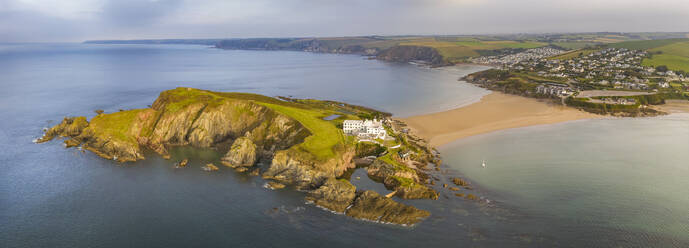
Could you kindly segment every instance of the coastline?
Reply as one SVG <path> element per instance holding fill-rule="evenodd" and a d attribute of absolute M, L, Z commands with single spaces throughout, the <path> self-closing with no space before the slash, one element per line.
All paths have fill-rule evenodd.
<path fill-rule="evenodd" d="M 438 147 L 462 138 L 491 132 L 506 129 L 523 127 L 536 125 L 551 124 L 575 120 L 601 118 L 605 116 L 593 114 L 567 107 L 548 103 L 535 99 L 495 92 L 482 97 L 478 102 L 458 108 L 446 111 L 395 119 L 406 123 L 412 134 L 424 139 L 433 147 Z"/>

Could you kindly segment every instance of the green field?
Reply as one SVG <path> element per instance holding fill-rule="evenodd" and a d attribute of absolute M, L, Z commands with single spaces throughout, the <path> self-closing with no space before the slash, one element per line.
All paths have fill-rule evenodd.
<path fill-rule="evenodd" d="M 652 58 L 643 60 L 641 65 L 654 67 L 662 65 L 668 66 L 667 67 L 672 70 L 676 70 L 689 71 L 689 41 L 682 42 L 677 42 L 667 45 L 648 50 L 649 52 L 654 53 L 660 52 L 660 54 L 653 54 Z"/>
<path fill-rule="evenodd" d="M 615 43 L 607 45 L 608 47 L 617 48 L 623 48 L 637 50 L 647 50 L 657 48 L 675 43 L 685 41 L 689 41 L 689 39 L 664 39 L 662 40 L 646 40 L 630 41 Z"/>
<path fill-rule="evenodd" d="M 561 47 L 566 49 L 573 50 L 596 46 L 597 45 L 601 43 L 589 42 L 554 42 L 553 45 Z"/>
<path fill-rule="evenodd" d="M 123 111 L 106 114 L 101 114 L 92 118 L 89 125 L 99 137 L 107 137 L 118 141 L 132 144 L 138 147 L 138 144 L 135 138 L 135 134 L 132 125 L 135 121 L 136 117 L 146 109 L 135 109 L 133 110 Z"/>
<path fill-rule="evenodd" d="M 566 60 L 574 58 L 581 56 L 584 56 L 592 53 L 598 50 L 596 49 L 584 49 L 582 50 L 577 50 L 569 52 L 552 57 L 548 58 L 551 59 L 562 60 Z"/>
<path fill-rule="evenodd" d="M 291 107 L 283 105 L 273 104 L 269 103 L 257 102 L 258 103 L 290 117 L 299 122 L 313 134 L 306 138 L 304 142 L 298 145 L 298 147 L 314 155 L 319 159 L 323 160 L 334 156 L 334 147 L 339 144 L 343 144 L 346 140 L 341 130 L 335 126 L 333 122 L 323 120 L 322 118 L 334 113 L 329 111 L 312 109 L 307 109 Z"/>

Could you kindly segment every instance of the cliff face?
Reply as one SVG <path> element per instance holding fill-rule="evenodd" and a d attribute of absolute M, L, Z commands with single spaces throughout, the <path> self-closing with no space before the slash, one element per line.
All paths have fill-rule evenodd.
<path fill-rule="evenodd" d="M 293 184 L 302 189 L 314 189 L 319 187 L 329 178 L 339 177 L 348 169 L 356 167 L 352 160 L 354 157 L 354 148 L 350 146 L 344 146 L 335 149 L 336 156 L 324 161 L 319 161 L 310 157 L 297 149 L 278 151 L 275 156 L 269 169 L 263 173 L 263 178 L 279 181 L 286 184 Z"/>
<path fill-rule="evenodd" d="M 436 49 L 430 47 L 412 46 L 403 45 L 401 46 L 395 46 L 388 49 L 384 50 L 377 55 L 377 59 L 388 61 L 397 62 L 424 61 L 428 63 L 432 66 L 440 66 L 451 65 L 451 63 L 447 62 L 443 57 Z"/>
<path fill-rule="evenodd" d="M 259 160 L 272 161 L 263 174 L 263 178 L 311 191 L 308 200 L 333 211 L 342 212 L 349 208 L 357 209 L 346 215 L 364 219 L 402 224 L 413 224 L 428 216 L 428 212 L 398 203 L 371 192 L 356 192 L 355 187 L 345 180 L 337 180 L 345 171 L 355 167 L 353 160 L 356 154 L 356 143 L 352 137 L 346 137 L 336 125 L 339 120 L 327 121 L 322 118 L 337 113 L 344 115 L 385 115 L 379 112 L 360 107 L 327 101 L 278 99 L 253 94 L 212 92 L 188 88 L 179 88 L 162 92 L 150 108 L 130 110 L 98 115 L 87 121 L 86 117 L 67 117 L 59 124 L 49 129 L 38 142 L 46 142 L 56 137 L 64 137 L 67 147 L 80 146 L 104 158 L 125 162 L 144 159 L 143 149 L 148 148 L 164 156 L 169 156 L 168 149 L 172 146 L 188 146 L 212 148 L 224 153 L 220 163 L 242 172 L 254 166 Z M 214 165 L 206 168 L 218 169 Z M 187 162 L 181 162 L 182 168 Z M 369 206 L 377 207 L 369 210 Z"/>

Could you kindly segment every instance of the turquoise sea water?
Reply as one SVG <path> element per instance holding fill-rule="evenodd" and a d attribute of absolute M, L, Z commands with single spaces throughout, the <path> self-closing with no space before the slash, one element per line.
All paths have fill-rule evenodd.
<path fill-rule="evenodd" d="M 508 130 L 467 138 L 442 148 L 447 174 L 468 177 L 476 190 L 467 191 L 485 198 L 480 203 L 464 200 L 444 190 L 439 200 L 400 200 L 431 212 L 432 217 L 412 228 L 371 223 L 336 215 L 304 203 L 304 193 L 289 189 L 273 191 L 263 187 L 263 179 L 246 176 L 222 167 L 218 173 L 203 172 L 200 166 L 218 160 L 217 152 L 187 148 L 174 150 L 172 162 L 147 153 L 147 160 L 123 165 L 63 147 L 59 140 L 41 144 L 32 143 L 44 127 L 56 124 L 66 115 L 95 115 L 92 110 L 103 109 L 108 112 L 150 105 L 160 91 L 181 86 L 223 91 L 237 91 L 345 101 L 388 111 L 401 116 L 445 110 L 475 101 L 488 92 L 456 80 L 462 75 L 483 68 L 471 66 L 433 69 L 368 60 L 360 56 L 267 51 L 226 51 L 201 46 L 44 44 L 10 44 L 0 46 L 0 162 L 0 247 L 383 247 L 437 247 L 460 246 L 491 247 L 585 247 L 629 246 L 688 247 L 687 232 L 687 191 L 689 136 L 688 115 L 675 115 L 657 118 L 592 120 Z M 386 193 L 384 187 L 369 180 L 361 170 L 355 171 L 352 181 L 359 187 Z M 173 160 L 190 157 L 188 168 L 173 169 Z M 479 166 L 483 158 L 489 165 L 484 169 Z"/>

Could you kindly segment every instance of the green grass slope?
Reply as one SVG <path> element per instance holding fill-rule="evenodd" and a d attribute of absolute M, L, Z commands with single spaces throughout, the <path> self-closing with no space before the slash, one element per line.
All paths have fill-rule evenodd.
<path fill-rule="evenodd" d="M 649 50 L 649 52 L 654 53 L 652 57 L 643 60 L 641 65 L 654 67 L 662 65 L 668 66 L 667 67 L 672 70 L 676 70 L 689 71 L 689 40 L 682 42 L 677 42 L 673 43 L 663 46 L 655 48 Z"/>

